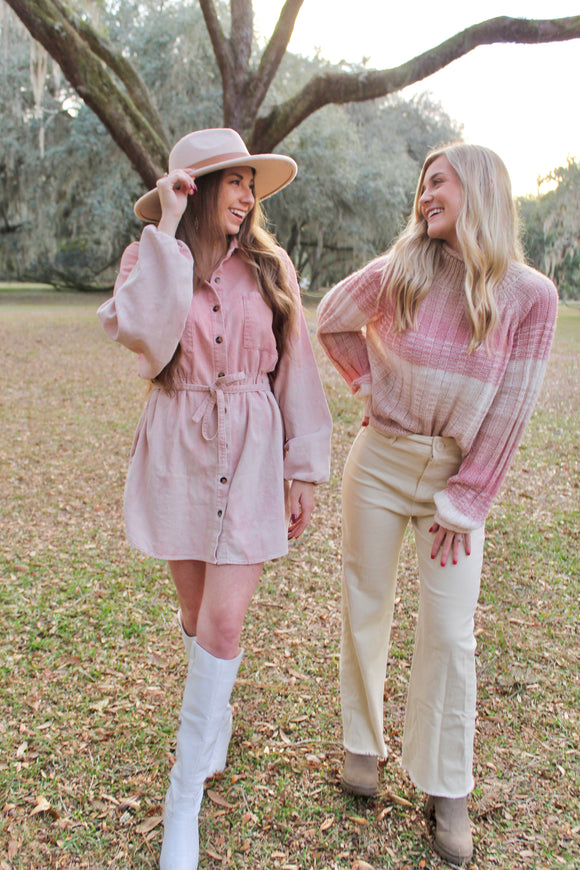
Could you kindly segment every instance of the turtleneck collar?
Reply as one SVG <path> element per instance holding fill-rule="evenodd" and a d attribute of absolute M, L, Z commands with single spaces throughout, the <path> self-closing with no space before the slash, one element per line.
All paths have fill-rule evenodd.
<path fill-rule="evenodd" d="M 443 243 L 441 248 L 436 280 L 452 287 L 463 288 L 466 273 L 464 260 L 460 254 L 445 243 Z"/>
<path fill-rule="evenodd" d="M 443 252 L 451 258 L 459 261 L 464 262 L 463 256 L 458 252 L 450 246 L 447 243 L 443 242 L 442 247 Z"/>

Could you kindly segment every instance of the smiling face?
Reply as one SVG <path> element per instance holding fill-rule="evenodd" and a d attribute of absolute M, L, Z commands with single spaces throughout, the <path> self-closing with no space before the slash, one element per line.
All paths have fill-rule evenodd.
<path fill-rule="evenodd" d="M 252 169 L 248 167 L 234 167 L 224 170 L 219 184 L 217 207 L 219 224 L 225 235 L 233 235 L 237 234 L 244 220 L 255 204 L 254 187 L 254 174 Z"/>
<path fill-rule="evenodd" d="M 421 195 L 419 201 L 421 212 L 427 223 L 427 232 L 430 238 L 443 240 L 455 250 L 459 250 L 456 229 L 457 220 L 462 204 L 463 192 L 460 180 L 456 172 L 450 164 L 446 156 L 440 155 L 427 168 L 424 175 Z"/>

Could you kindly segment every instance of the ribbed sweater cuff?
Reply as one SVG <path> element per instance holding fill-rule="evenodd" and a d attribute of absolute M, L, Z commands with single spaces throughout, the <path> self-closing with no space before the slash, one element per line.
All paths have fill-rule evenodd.
<path fill-rule="evenodd" d="M 436 506 L 435 521 L 441 526 L 459 534 L 463 534 L 474 531 L 484 525 L 480 520 L 476 521 L 466 516 L 454 506 L 445 490 L 434 494 L 434 499 Z"/>

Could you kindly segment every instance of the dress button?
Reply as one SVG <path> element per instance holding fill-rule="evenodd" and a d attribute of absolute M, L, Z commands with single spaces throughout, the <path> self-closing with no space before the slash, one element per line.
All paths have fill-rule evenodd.
<path fill-rule="evenodd" d="M 223 512 L 221 509 L 217 511 L 217 515 L 218 517 L 222 517 Z"/>
<path fill-rule="evenodd" d="M 220 483 L 224 484 L 227 483 L 227 477 L 223 476 L 220 479 Z"/>
<path fill-rule="evenodd" d="M 215 283 L 220 283 L 221 279 L 220 276 L 216 276 L 214 279 Z"/>
<path fill-rule="evenodd" d="M 216 338 L 216 343 L 221 344 L 223 341 L 223 337 L 219 336 L 217 337 Z"/>
<path fill-rule="evenodd" d="M 222 371 L 218 373 L 218 378 L 221 378 L 225 376 L 225 373 Z"/>
<path fill-rule="evenodd" d="M 213 312 L 216 312 L 220 310 L 220 306 L 219 304 L 217 304 L 212 307 Z"/>

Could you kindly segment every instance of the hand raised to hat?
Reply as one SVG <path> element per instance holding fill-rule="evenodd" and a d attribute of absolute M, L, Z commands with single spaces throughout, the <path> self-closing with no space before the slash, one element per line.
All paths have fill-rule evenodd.
<path fill-rule="evenodd" d="M 159 230 L 170 235 L 174 235 L 188 202 L 188 197 L 196 192 L 196 187 L 193 173 L 186 169 L 176 169 L 158 179 L 156 185 L 159 197 L 162 213 L 158 226 Z"/>

